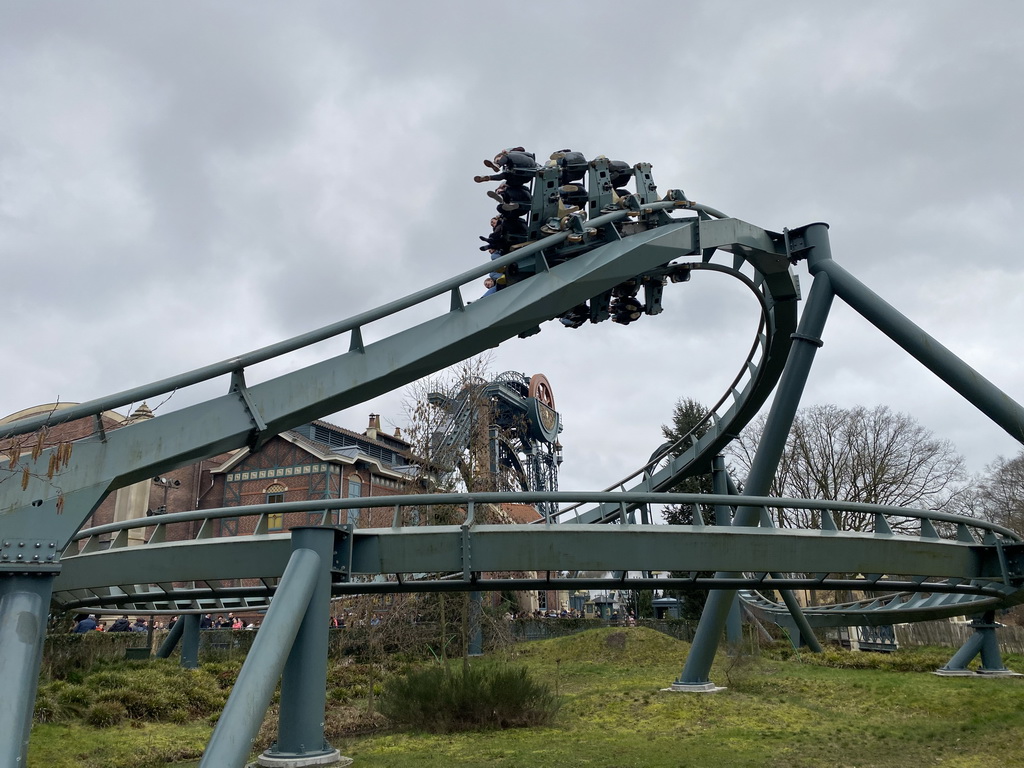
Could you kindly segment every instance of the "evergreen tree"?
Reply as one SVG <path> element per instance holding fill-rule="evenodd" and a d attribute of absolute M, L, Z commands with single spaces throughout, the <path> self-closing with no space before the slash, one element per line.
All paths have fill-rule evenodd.
<path fill-rule="evenodd" d="M 661 429 L 669 447 L 667 454 L 674 457 L 681 454 L 707 431 L 706 416 L 709 410 L 697 400 L 690 398 L 680 398 L 674 406 L 671 425 L 663 425 Z M 711 505 L 696 505 L 686 503 L 677 505 L 669 505 L 662 511 L 667 523 L 675 525 L 693 525 L 695 513 L 699 510 L 705 522 L 710 522 Z M 681 600 L 681 618 L 695 620 L 699 618 L 708 594 L 707 590 L 690 590 L 682 591 L 672 590 L 666 593 Z M 689 475 L 672 488 L 673 493 L 712 493 L 712 478 L 710 473 Z M 671 571 L 672 578 L 688 578 L 691 572 Z M 712 572 L 700 572 L 700 576 L 712 576 Z"/>

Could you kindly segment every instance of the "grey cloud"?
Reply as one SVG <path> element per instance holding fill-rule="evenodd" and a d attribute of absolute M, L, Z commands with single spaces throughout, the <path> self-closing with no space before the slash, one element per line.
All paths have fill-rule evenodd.
<path fill-rule="evenodd" d="M 1005 356 L 1009 337 L 1024 324 L 1016 288 L 1024 277 L 1013 232 L 1022 203 L 1018 89 L 1024 57 L 1017 40 L 1024 9 L 1015 2 L 990 2 L 971 14 L 957 1 L 837 5 L 818 3 L 590 3 L 586 13 L 563 13 L 540 1 L 505 7 L 463 2 L 371 4 L 320 2 L 226 4 L 189 2 L 159 6 L 122 3 L 9 4 L 0 10 L 0 120 L 0 260 L 15 319 L 0 343 L 0 353 L 27 374 L 0 393 L 0 414 L 56 396 L 81 400 L 199 365 L 363 311 L 485 261 L 478 245 L 494 206 L 471 178 L 499 147 L 522 143 L 541 155 L 564 146 L 652 164 L 660 188 L 683 187 L 691 197 L 771 230 L 828 220 L 836 258 L 901 310 L 979 366 L 1018 400 L 1024 398 L 1024 372 Z M 751 336 L 756 312 L 733 290 L 698 279 L 666 290 L 666 313 L 626 328 L 586 327 L 573 332 L 549 324 L 537 338 L 501 345 L 494 366 L 548 374 L 566 419 L 565 487 L 595 488 L 648 456 L 677 396 L 715 400 L 733 376 Z M 838 302 L 808 387 L 807 402 L 886 403 L 921 416 L 935 432 L 955 439 L 978 467 L 1013 448 L 987 427 L 970 432 L 962 405 Z M 398 419 L 400 394 L 337 415 L 342 424 L 360 429 L 370 409 Z M 254 372 L 255 379 L 331 352 L 324 348 Z M 203 394 L 181 392 L 166 407 L 177 407 Z M 383 328 L 414 321 L 403 315 Z"/>

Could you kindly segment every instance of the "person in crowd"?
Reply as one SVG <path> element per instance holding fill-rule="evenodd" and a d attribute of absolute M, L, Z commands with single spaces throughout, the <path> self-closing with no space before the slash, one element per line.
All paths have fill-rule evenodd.
<path fill-rule="evenodd" d="M 74 633 L 83 634 L 87 632 L 96 630 L 98 625 L 94 614 L 90 614 L 85 618 L 80 620 L 75 626 Z"/>
<path fill-rule="evenodd" d="M 147 625 L 146 620 L 139 616 L 131 627 L 131 631 L 140 633 L 142 632 L 146 632 L 148 628 Z"/>
<path fill-rule="evenodd" d="M 112 632 L 126 632 L 131 631 L 131 623 L 127 615 L 123 615 L 115 620 L 108 631 Z"/>
<path fill-rule="evenodd" d="M 211 614 L 208 613 L 204 615 L 200 621 L 200 629 L 210 629 L 214 628 L 214 623 Z"/>

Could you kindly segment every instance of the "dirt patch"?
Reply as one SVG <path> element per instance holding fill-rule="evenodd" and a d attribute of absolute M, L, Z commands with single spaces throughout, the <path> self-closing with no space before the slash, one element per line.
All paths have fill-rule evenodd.
<path fill-rule="evenodd" d="M 615 632 L 608 635 L 605 640 L 606 647 L 610 649 L 622 651 L 625 650 L 627 637 L 624 632 Z"/>

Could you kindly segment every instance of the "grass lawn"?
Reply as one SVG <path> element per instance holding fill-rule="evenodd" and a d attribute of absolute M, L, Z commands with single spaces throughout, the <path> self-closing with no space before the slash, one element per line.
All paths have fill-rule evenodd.
<path fill-rule="evenodd" d="M 390 730 L 329 740 L 359 766 L 404 768 L 415 766 L 594 768 L 714 766 L 888 768 L 903 766 L 1024 766 L 1024 679 L 939 678 L 925 671 L 838 668 L 826 665 L 936 668 L 949 659 L 952 650 L 903 651 L 887 656 L 829 651 L 822 657 L 770 658 L 767 653 L 734 661 L 722 655 L 710 678 L 728 689 L 711 695 L 661 692 L 679 675 L 689 645 L 644 628 L 594 630 L 569 637 L 518 645 L 507 654 L 475 660 L 473 664 L 522 664 L 559 691 L 565 701 L 552 726 L 478 733 L 428 734 Z M 186 756 L 209 735 L 209 725 L 132 724 L 112 730 L 76 725 L 39 725 L 34 729 L 29 764 L 35 768 L 149 766 L 167 765 Z M 1007 666 L 1024 671 L 1024 657 L 1007 657 Z"/>

